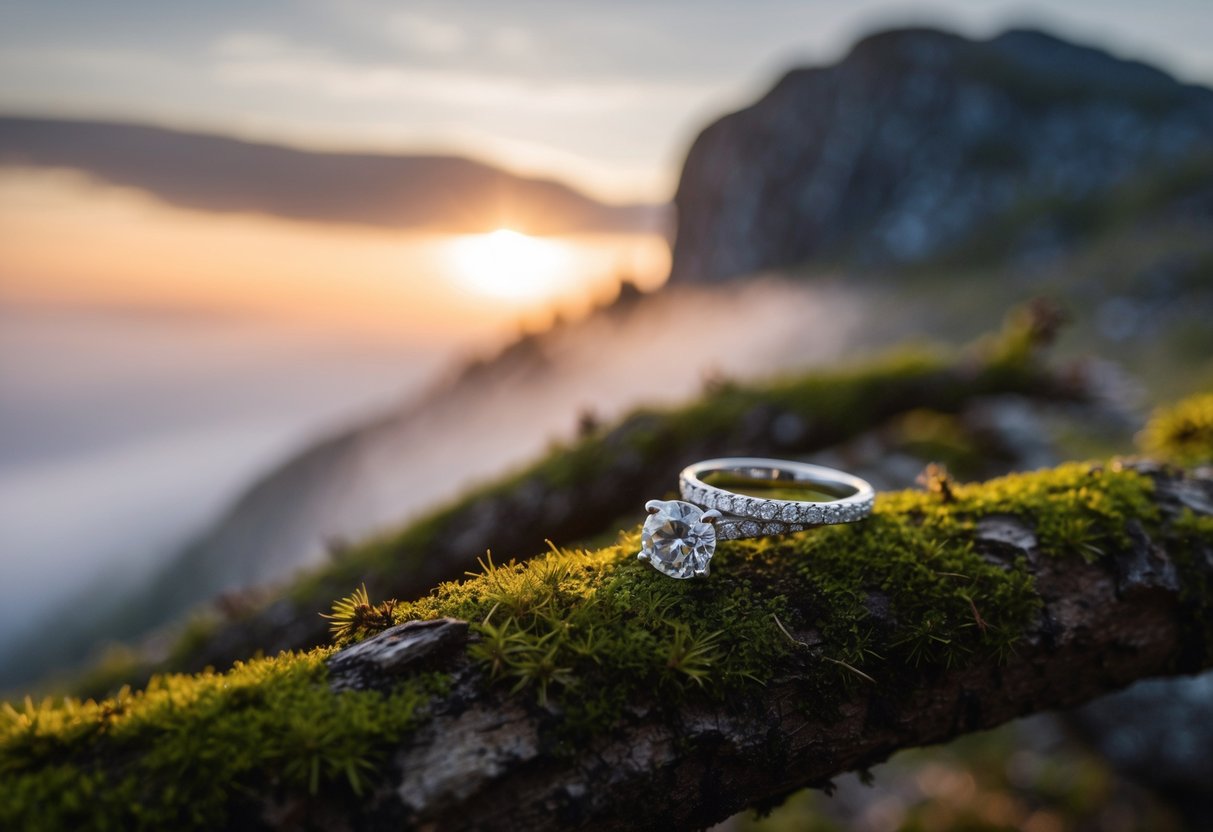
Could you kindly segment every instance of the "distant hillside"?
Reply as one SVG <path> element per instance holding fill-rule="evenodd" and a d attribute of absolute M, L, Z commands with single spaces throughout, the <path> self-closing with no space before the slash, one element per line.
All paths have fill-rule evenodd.
<path fill-rule="evenodd" d="M 455 156 L 387 155 L 307 151 L 216 136 L 122 123 L 0 116 L 0 164 L 75 169 L 106 183 L 137 188 L 173 205 L 215 212 L 249 212 L 299 220 L 348 223 L 395 228 L 434 228 L 455 232 L 485 231 L 505 225 L 538 234 L 596 231 L 660 230 L 661 205 L 605 205 L 559 182 L 517 176 L 479 162 Z"/>
<path fill-rule="evenodd" d="M 1155 182 L 1173 172 L 1203 179 L 1207 212 L 1211 166 L 1198 163 L 1213 153 L 1213 90 L 1181 83 L 1157 69 L 1034 31 L 1014 31 L 980 42 L 929 29 L 905 29 L 866 37 L 838 65 L 789 71 L 759 102 L 708 125 L 691 146 L 675 200 L 678 214 L 672 281 L 706 281 L 812 262 L 876 267 L 919 263 L 964 247 L 1004 221 L 1013 221 L 1017 235 L 999 254 L 1029 258 L 1035 249 L 1055 249 L 1084 234 L 1083 224 L 1072 222 L 1075 204 L 1097 202 L 1110 190 L 1140 176 Z"/>

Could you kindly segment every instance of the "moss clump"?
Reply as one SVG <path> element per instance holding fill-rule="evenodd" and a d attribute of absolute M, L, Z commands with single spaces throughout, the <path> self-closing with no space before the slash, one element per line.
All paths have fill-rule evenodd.
<path fill-rule="evenodd" d="M 396 624 L 394 612 L 398 602 L 390 600 L 377 604 L 371 604 L 364 584 L 348 597 L 340 600 L 334 604 L 332 613 L 321 617 L 330 621 L 330 628 L 335 646 L 344 646 L 376 634 Z"/>
<path fill-rule="evenodd" d="M 1107 466 L 1088 463 L 1067 463 L 1051 470 L 1007 476 L 978 484 L 950 484 L 944 511 L 931 511 L 923 494 L 908 492 L 890 496 L 903 510 L 923 514 L 923 528 L 942 535 L 973 532 L 975 518 L 991 515 L 1008 514 L 1018 517 L 1033 529 L 1043 551 L 1059 555 L 1077 555 L 1090 562 L 1111 550 L 1129 546 L 1131 542 L 1126 531 L 1127 519 L 1134 518 L 1155 527 L 1159 520 L 1158 510 L 1152 499 L 1153 481 L 1114 462 Z"/>
<path fill-rule="evenodd" d="M 1160 459 L 1182 465 L 1213 463 L 1213 393 L 1204 393 L 1189 397 L 1173 405 L 1156 410 L 1138 438 L 1139 443 L 1145 453 Z"/>
<path fill-rule="evenodd" d="M 122 693 L 104 701 L 63 700 L 0 705 L 0 829 L 144 829 L 215 828 L 225 826 L 259 804 L 318 794 L 356 796 L 366 791 L 390 748 L 414 725 L 419 707 L 441 688 L 441 680 L 433 676 L 414 678 L 389 695 L 357 692 L 334 693 L 327 687 L 324 661 L 330 649 L 241 663 L 224 674 L 156 676 L 144 691 Z"/>

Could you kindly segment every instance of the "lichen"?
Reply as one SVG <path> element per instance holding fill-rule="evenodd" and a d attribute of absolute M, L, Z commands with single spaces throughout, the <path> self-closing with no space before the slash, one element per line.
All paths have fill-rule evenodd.
<path fill-rule="evenodd" d="M 1186 398 L 1173 405 L 1156 409 L 1138 438 L 1139 445 L 1146 454 L 1159 459 L 1182 465 L 1192 465 L 1213 463 L 1213 393 L 1202 393 Z"/>
<path fill-rule="evenodd" d="M 66 699 L 0 704 L 0 829 L 164 829 L 223 827 L 252 808 L 275 801 L 304 800 L 324 790 L 327 799 L 356 798 L 377 780 L 377 772 L 388 752 L 417 721 L 420 706 L 442 689 L 440 676 L 415 677 L 388 695 L 366 692 L 333 693 L 326 684 L 324 660 L 332 650 L 322 649 L 306 654 L 290 654 L 238 664 L 227 673 L 158 676 L 142 691 L 125 690 L 104 701 Z"/>

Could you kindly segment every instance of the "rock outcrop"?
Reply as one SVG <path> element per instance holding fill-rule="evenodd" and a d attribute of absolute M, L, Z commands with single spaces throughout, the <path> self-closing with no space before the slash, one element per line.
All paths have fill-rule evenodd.
<path fill-rule="evenodd" d="M 759 101 L 706 127 L 690 149 L 676 197 L 678 220 L 672 272 L 674 282 L 708 281 L 811 262 L 839 262 L 868 267 L 914 263 L 955 250 L 1001 223 L 1013 222 L 1021 251 L 1052 247 L 1085 230 L 1074 223 L 1075 206 L 1095 204 L 1117 189 L 1148 180 L 1159 205 L 1132 207 L 1167 212 L 1178 200 L 1180 210 L 1213 217 L 1213 200 L 1180 192 L 1194 184 L 1213 194 L 1213 90 L 1181 83 L 1159 70 L 1033 31 L 1012 31 L 982 42 L 938 31 L 909 28 L 863 39 L 838 65 L 790 71 Z"/>

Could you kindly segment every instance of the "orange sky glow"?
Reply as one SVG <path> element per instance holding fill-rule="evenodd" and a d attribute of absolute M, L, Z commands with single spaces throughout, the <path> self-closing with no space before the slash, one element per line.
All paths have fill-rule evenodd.
<path fill-rule="evenodd" d="M 612 296 L 620 274 L 630 275 L 643 288 L 655 288 L 664 280 L 669 264 L 668 244 L 657 234 L 591 234 L 549 238 L 531 237 L 505 229 L 482 235 L 400 232 L 283 220 L 258 216 L 210 214 L 168 207 L 132 190 L 94 184 L 68 172 L 11 170 L 0 175 L 0 301 L 174 307 L 269 316 L 280 321 L 353 330 L 376 337 L 453 338 L 500 335 L 523 325 L 541 326 L 556 310 L 573 316 Z"/>

